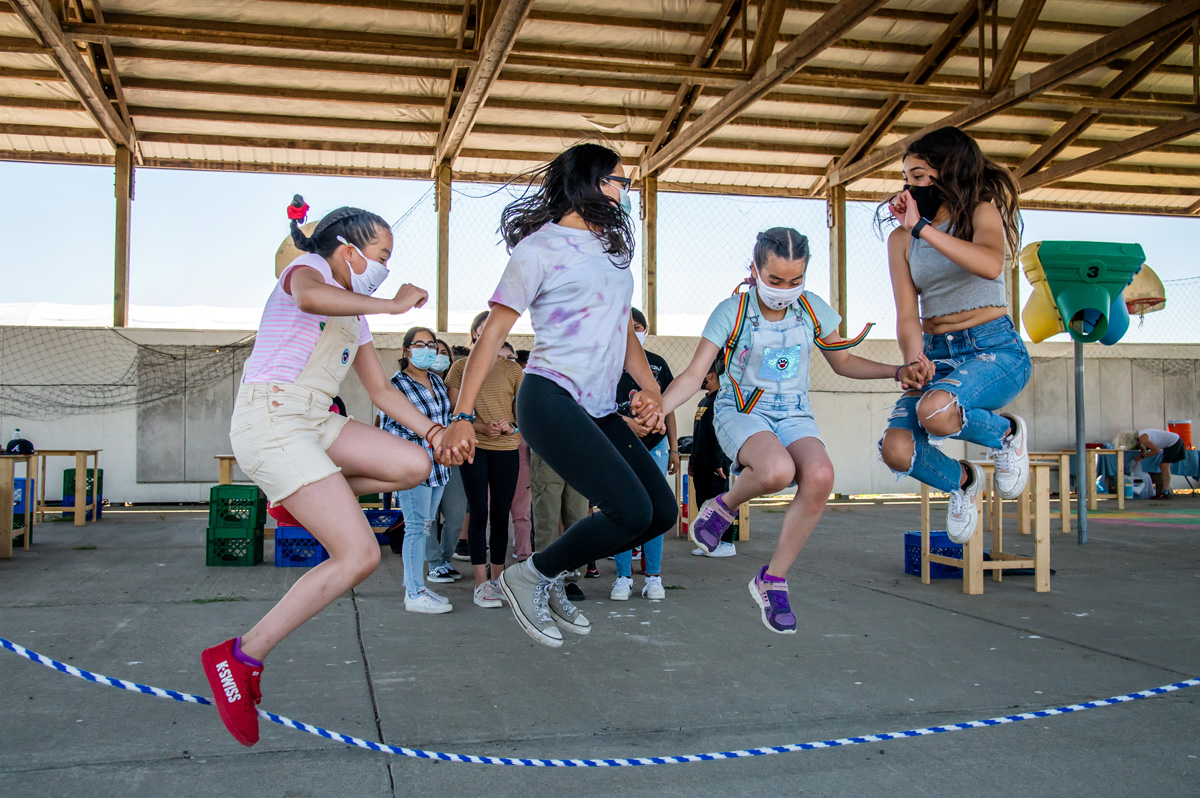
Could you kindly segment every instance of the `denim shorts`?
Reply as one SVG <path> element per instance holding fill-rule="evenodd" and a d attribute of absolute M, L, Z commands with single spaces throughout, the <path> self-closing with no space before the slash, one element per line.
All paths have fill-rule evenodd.
<path fill-rule="evenodd" d="M 814 438 L 821 442 L 820 432 L 812 413 L 808 395 L 763 395 L 750 413 L 737 412 L 732 389 L 722 388 L 718 393 L 714 402 L 713 419 L 715 433 L 723 450 L 733 463 L 732 472 L 739 473 L 743 467 L 738 458 L 739 451 L 750 437 L 761 432 L 769 432 L 776 436 L 785 448 L 802 438 Z"/>

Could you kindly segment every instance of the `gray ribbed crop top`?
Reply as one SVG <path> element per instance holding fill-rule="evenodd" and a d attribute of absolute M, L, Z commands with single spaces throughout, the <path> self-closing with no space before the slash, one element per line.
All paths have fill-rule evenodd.
<path fill-rule="evenodd" d="M 996 278 L 989 280 L 970 273 L 955 264 L 925 241 L 914 237 L 910 243 L 909 256 L 910 272 L 920 298 L 920 312 L 922 320 L 985 307 L 1008 307 L 1008 301 L 1004 271 Z M 949 222 L 936 227 L 945 233 Z"/>

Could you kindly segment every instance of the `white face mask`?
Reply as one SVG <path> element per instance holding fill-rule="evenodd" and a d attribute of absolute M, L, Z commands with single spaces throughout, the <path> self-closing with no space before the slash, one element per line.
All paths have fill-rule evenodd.
<path fill-rule="evenodd" d="M 635 335 L 638 340 L 640 344 L 644 346 L 647 335 L 646 331 L 635 331 Z"/>
<path fill-rule="evenodd" d="M 347 241 L 344 237 L 339 236 L 337 241 L 352 247 L 368 265 L 361 274 L 355 272 L 348 260 L 347 265 L 350 269 L 352 290 L 357 293 L 371 295 L 379 288 L 390 273 L 389 269 L 381 263 L 370 259 L 356 246 Z"/>
<path fill-rule="evenodd" d="M 754 276 L 757 282 L 756 288 L 758 296 L 767 307 L 773 310 L 782 310 L 794 304 L 804 291 L 804 279 L 799 286 L 785 289 L 773 287 L 765 283 L 760 274 L 755 268 Z"/>

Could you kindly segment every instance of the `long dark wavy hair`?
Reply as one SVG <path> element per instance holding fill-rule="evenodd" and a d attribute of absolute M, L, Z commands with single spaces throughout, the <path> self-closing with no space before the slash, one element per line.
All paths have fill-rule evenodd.
<path fill-rule="evenodd" d="M 906 148 L 905 155 L 921 158 L 939 173 L 935 183 L 950 214 L 949 232 L 957 238 L 971 242 L 974 234 L 973 215 L 978 203 L 991 202 L 1000 211 L 1010 252 L 1014 256 L 1019 252 L 1023 226 L 1019 211 L 1019 190 L 1017 182 L 1008 170 L 984 154 L 974 139 L 957 127 L 947 126 L 935 130 L 917 139 Z M 882 232 L 884 224 L 895 221 L 889 212 L 889 201 L 884 201 L 876 211 L 876 227 Z"/>
<path fill-rule="evenodd" d="M 595 143 L 581 143 L 566 150 L 547 164 L 525 174 L 533 191 L 510 203 L 501 214 L 500 232 L 510 252 L 522 240 L 548 222 L 557 222 L 573 210 L 591 227 L 616 266 L 627 269 L 633 256 L 635 241 L 632 221 L 629 215 L 601 191 L 601 182 L 620 162 L 620 155 L 612 149 Z"/>

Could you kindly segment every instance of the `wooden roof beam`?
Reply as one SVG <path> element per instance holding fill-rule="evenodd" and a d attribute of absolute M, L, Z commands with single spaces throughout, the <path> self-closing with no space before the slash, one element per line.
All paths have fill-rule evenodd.
<path fill-rule="evenodd" d="M 51 14 L 49 4 L 38 0 L 11 0 L 11 6 L 41 44 L 52 51 L 51 56 L 57 68 L 83 103 L 84 107 L 113 146 L 134 149 L 136 139 L 132 126 L 127 123 L 114 108 L 99 82 L 74 44 L 68 40 L 57 18 Z"/>
<path fill-rule="evenodd" d="M 765 63 L 748 81 L 732 91 L 688 126 L 674 139 L 657 152 L 643 159 L 640 165 L 642 176 L 658 173 L 680 159 L 729 121 L 737 116 L 777 85 L 790 77 L 819 54 L 832 42 L 861 22 L 887 0 L 841 0 L 835 6 L 778 53 L 772 54 Z"/>
<path fill-rule="evenodd" d="M 500 0 L 493 17 L 488 24 L 487 31 L 480 46 L 477 62 L 470 68 L 462 94 L 452 115 L 436 146 L 433 164 L 435 168 L 445 162 L 452 166 L 491 91 L 508 56 L 512 49 L 519 31 L 528 15 L 532 0 Z"/>
<path fill-rule="evenodd" d="M 1023 76 L 995 94 L 992 98 L 975 103 L 942 119 L 848 167 L 831 171 L 828 181 L 834 185 L 847 183 L 865 176 L 902 154 L 907 145 L 925 133 L 946 126 L 968 126 L 1033 97 L 1076 75 L 1094 68 L 1117 54 L 1141 44 L 1200 12 L 1200 0 L 1171 0 L 1137 20 L 1033 73 Z"/>
<path fill-rule="evenodd" d="M 1044 0 L 1024 0 L 1008 33 L 1004 45 L 992 66 L 992 70 L 987 86 L 988 92 L 996 92 L 1009 82 L 1046 1 Z"/>
<path fill-rule="evenodd" d="M 706 68 L 715 63 L 737 27 L 739 18 L 744 10 L 746 0 L 723 0 L 722 4 L 709 27 L 708 33 L 691 63 L 692 68 Z M 704 86 L 687 80 L 677 90 L 653 137 L 643 153 L 643 158 L 657 151 L 672 136 L 676 134 L 690 116 Z"/>
<path fill-rule="evenodd" d="M 1105 99 L 1119 99 L 1150 74 L 1168 57 L 1191 37 L 1189 26 L 1162 36 L 1151 45 L 1103 89 L 1100 96 Z M 1032 154 L 1014 169 L 1014 176 L 1019 179 L 1043 167 L 1087 130 L 1100 117 L 1099 113 L 1091 108 L 1083 108 L 1061 126 Z"/>
<path fill-rule="evenodd" d="M 1200 114 L 1193 114 L 1180 120 L 1175 121 L 1122 141 L 1098 149 L 1086 155 L 1053 165 L 1047 168 L 1021 178 L 1019 182 L 1021 189 L 1025 191 L 1040 187 L 1089 170 L 1192 134 L 1200 130 Z"/>
<path fill-rule="evenodd" d="M 748 62 L 749 69 L 753 72 L 761 68 L 773 53 L 776 45 L 780 38 L 781 23 L 788 5 L 787 0 L 760 0 L 757 27 L 752 50 Z"/>
<path fill-rule="evenodd" d="M 916 85 L 927 82 L 954 53 L 978 20 L 978 0 L 967 0 L 921 59 L 905 77 L 904 82 Z M 909 106 L 901 94 L 892 94 L 868 124 L 836 161 L 835 168 L 850 164 L 886 134 Z M 814 192 L 819 193 L 827 183 L 822 179 L 814 187 Z"/>

